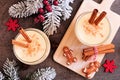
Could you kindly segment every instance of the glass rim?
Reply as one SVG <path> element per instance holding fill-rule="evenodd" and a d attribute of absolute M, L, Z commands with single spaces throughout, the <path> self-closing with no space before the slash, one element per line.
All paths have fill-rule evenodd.
<path fill-rule="evenodd" d="M 24 63 L 27 64 L 31 65 L 40 63 L 44 61 L 48 56 L 50 51 L 50 43 L 48 38 L 45 33 L 44 33 L 40 30 L 33 28 L 28 28 L 24 30 L 27 31 L 34 31 L 38 33 L 42 36 L 46 43 L 46 48 L 44 54 L 42 55 L 43 56 L 38 59 L 30 62 L 28 61 L 26 61 L 22 59 L 17 55 L 15 50 L 15 46 L 13 44 L 13 51 L 18 60 L 19 60 Z M 16 41 L 16 38 L 21 34 L 19 33 L 18 33 L 15 38 Z"/>
<path fill-rule="evenodd" d="M 76 20 L 75 25 L 75 30 L 74 28 L 75 34 L 76 36 L 79 41 L 84 45 L 91 46 L 95 46 L 103 44 L 106 40 L 107 41 L 110 35 L 111 31 L 111 25 L 109 20 L 105 15 L 105 18 L 107 21 L 109 25 L 109 32 L 106 38 L 102 41 L 96 44 L 90 44 L 82 40 L 79 34 L 77 34 L 77 26 L 78 22 L 81 18 L 83 16 L 87 14 L 92 13 L 92 11 L 88 11 L 90 12 L 84 12 L 79 15 Z M 99 11 L 98 13 L 100 14 Z"/>

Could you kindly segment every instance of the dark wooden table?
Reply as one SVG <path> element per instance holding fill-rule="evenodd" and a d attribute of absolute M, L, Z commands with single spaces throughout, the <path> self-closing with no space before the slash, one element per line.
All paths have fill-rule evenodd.
<path fill-rule="evenodd" d="M 49 38 L 51 42 L 51 51 L 47 59 L 42 63 L 34 66 L 30 66 L 23 64 L 17 60 L 13 53 L 12 47 L 11 40 L 12 39 L 15 37 L 18 32 L 14 32 L 10 31 L 10 32 L 7 31 L 7 27 L 5 25 L 6 22 L 10 17 L 8 13 L 8 10 L 10 6 L 18 2 L 19 1 L 24 1 L 22 0 L 0 0 L 0 69 L 2 72 L 2 66 L 7 57 L 8 58 L 11 60 L 13 59 L 17 61 L 19 68 L 20 77 L 23 79 L 28 73 L 32 73 L 34 71 L 38 68 L 42 68 L 50 66 L 55 68 L 57 73 L 55 80 L 86 80 L 88 79 L 84 78 L 81 76 L 62 66 L 53 61 L 53 55 L 60 42 L 64 35 L 67 29 L 75 15 L 82 2 L 82 0 L 74 0 L 74 4 L 72 4 L 72 6 L 74 10 L 70 19 L 66 21 L 62 21 L 61 24 L 60 28 L 58 29 L 58 33 L 54 34 L 54 35 L 49 37 Z M 91 80 L 120 80 L 120 34 L 120 28 L 119 30 L 113 41 L 114 45 L 115 43 L 116 48 L 115 48 L 116 50 L 114 54 L 109 54 L 105 56 L 102 62 L 102 65 L 106 59 L 110 59 L 110 60 L 114 59 L 117 66 L 118 66 L 114 73 L 105 73 L 103 67 L 100 67 L 100 69 L 98 73 L 96 73 L 95 77 Z M 42 29 L 42 26 L 39 24 L 34 24 L 33 21 L 34 16 L 30 16 L 30 17 L 19 19 L 19 24 L 25 28 L 34 27 L 32 28 Z M 100 0 L 95 0 L 95 1 L 100 3 L 102 1 Z"/>

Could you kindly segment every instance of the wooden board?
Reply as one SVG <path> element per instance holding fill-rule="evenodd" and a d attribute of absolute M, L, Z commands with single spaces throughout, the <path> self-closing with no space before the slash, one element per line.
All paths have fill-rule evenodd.
<path fill-rule="evenodd" d="M 81 69 L 85 67 L 89 64 L 90 61 L 85 62 L 85 61 L 82 60 L 82 50 L 84 47 L 85 46 L 81 44 L 78 40 L 75 35 L 74 29 L 76 20 L 78 16 L 82 13 L 86 12 L 91 11 L 96 8 L 97 9 L 101 12 L 103 11 L 103 10 L 107 12 L 107 16 L 111 24 L 111 33 L 109 39 L 104 43 L 111 43 L 120 25 L 118 21 L 120 21 L 120 16 L 110 10 L 110 6 L 111 6 L 114 0 L 102 0 L 104 1 L 100 4 L 97 4 L 97 3 L 91 0 L 84 0 L 82 4 L 74 18 L 66 33 L 65 34 L 65 35 L 62 40 L 53 57 L 56 62 L 75 72 L 85 77 L 85 74 L 82 73 Z M 73 56 L 76 56 L 78 60 L 77 62 L 72 64 L 73 65 L 68 66 L 66 63 L 67 59 L 63 56 L 63 50 L 62 50 L 64 46 L 68 46 L 69 48 L 73 50 Z M 104 56 L 104 54 L 100 55 L 97 56 L 97 61 L 101 62 Z M 93 77 L 95 73 L 94 73 L 92 77 Z"/>

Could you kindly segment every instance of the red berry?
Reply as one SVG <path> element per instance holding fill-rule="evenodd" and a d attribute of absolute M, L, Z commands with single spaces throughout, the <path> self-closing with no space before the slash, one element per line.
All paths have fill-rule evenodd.
<path fill-rule="evenodd" d="M 52 7 L 49 5 L 48 4 L 45 8 L 48 12 L 52 12 Z"/>
<path fill-rule="evenodd" d="M 58 5 L 58 1 L 56 0 L 54 0 L 53 3 L 56 7 Z"/>
<path fill-rule="evenodd" d="M 49 5 L 49 2 L 46 0 L 44 0 L 43 3 L 45 5 Z"/>
<path fill-rule="evenodd" d="M 36 16 L 36 18 L 34 18 L 34 22 L 37 23 L 39 22 L 39 20 Z"/>
<path fill-rule="evenodd" d="M 40 9 L 38 10 L 40 14 L 44 14 L 44 10 L 42 8 L 38 8 Z"/>
<path fill-rule="evenodd" d="M 44 16 L 40 14 L 39 16 L 38 14 L 39 21 L 42 22 L 46 19 L 45 18 Z"/>

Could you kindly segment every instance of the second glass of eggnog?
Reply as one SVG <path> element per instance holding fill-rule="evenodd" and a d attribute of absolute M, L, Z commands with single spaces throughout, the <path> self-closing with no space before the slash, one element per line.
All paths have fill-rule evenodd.
<path fill-rule="evenodd" d="M 92 46 L 93 46 L 101 44 L 107 40 L 110 34 L 110 30 L 111 30 L 109 21 L 108 20 L 106 17 L 97 25 L 93 24 L 90 24 L 88 21 L 92 13 L 93 12 L 87 12 L 82 14 L 77 18 L 77 20 L 75 26 L 75 33 L 80 42 L 85 45 Z"/>
<path fill-rule="evenodd" d="M 18 60 L 19 60 L 24 63 L 29 65 L 33 65 L 38 64 L 44 61 L 47 57 L 50 51 L 50 43 L 48 37 L 41 31 L 37 29 L 31 28 L 27 28 L 29 29 L 25 29 L 25 31 L 29 37 L 30 37 L 32 41 L 27 48 L 22 47 L 17 45 L 13 45 L 13 49 L 14 53 Z M 15 40 L 20 42 L 27 43 L 24 37 L 19 33 L 16 37 Z"/>

